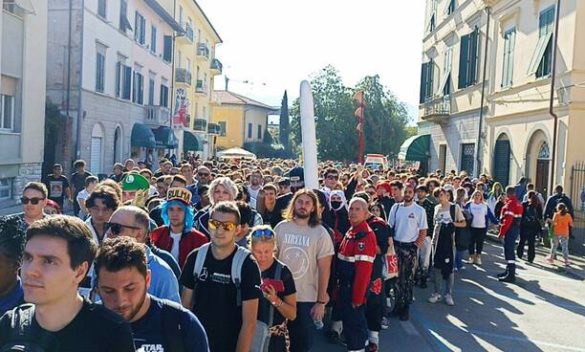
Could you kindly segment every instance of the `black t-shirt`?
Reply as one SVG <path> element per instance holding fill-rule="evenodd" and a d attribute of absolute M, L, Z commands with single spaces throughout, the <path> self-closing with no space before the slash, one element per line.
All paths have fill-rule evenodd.
<path fill-rule="evenodd" d="M 76 172 L 71 175 L 71 183 L 75 189 L 75 193 L 74 196 L 76 196 L 79 192 L 85 188 L 85 181 L 87 177 L 92 176 L 92 174 L 86 171 L 82 173 Z"/>
<path fill-rule="evenodd" d="M 283 281 L 285 291 L 277 294 L 280 299 L 285 299 L 283 298 L 296 293 L 295 283 L 292 274 L 286 265 L 279 263 L 282 267 L 280 276 L 280 280 Z M 268 316 L 271 304 L 267 299 L 261 298 L 259 304 L 258 319 L 268 324 L 269 320 L 269 316 Z M 263 279 L 269 278 L 274 280 L 276 271 L 277 261 L 275 260 L 271 267 L 261 273 L 262 280 Z M 272 326 L 282 323 L 285 319 L 275 307 L 274 310 L 274 316 Z"/>
<path fill-rule="evenodd" d="M 33 320 L 31 328 L 31 336 L 35 337 L 43 335 L 51 338 L 57 347 L 54 351 L 63 352 L 77 352 L 81 351 L 88 352 L 126 352 L 135 351 L 130 326 L 117 314 L 108 310 L 103 306 L 84 301 L 82 308 L 72 321 L 62 329 L 56 332 L 50 332 L 45 330 L 37 323 L 36 319 Z M 13 311 L 7 313 L 0 318 L 0 347 L 5 346 L 8 342 L 11 335 L 10 328 Z"/>
<path fill-rule="evenodd" d="M 61 206 L 63 205 L 63 201 L 66 195 L 65 189 L 69 187 L 69 182 L 67 178 L 63 175 L 56 177 L 53 174 L 49 174 L 43 182 L 46 186 L 49 194 L 48 198 L 56 202 Z"/>
<path fill-rule="evenodd" d="M 165 349 L 165 337 L 163 333 L 164 329 L 161 324 L 180 324 L 180 333 L 183 338 L 183 346 L 190 352 L 208 352 L 208 347 L 207 338 L 204 328 L 194 314 L 175 303 L 167 300 L 159 299 L 150 295 L 151 301 L 150 306 L 146 314 L 141 318 L 131 324 L 134 339 L 134 343 L 138 351 L 148 352 L 149 351 L 168 352 L 169 350 Z M 172 315 L 178 317 L 180 321 L 162 321 L 162 313 L 164 305 L 173 307 L 165 309 L 175 309 L 176 313 Z"/>
<path fill-rule="evenodd" d="M 242 307 L 238 307 L 236 299 L 237 289 L 231 278 L 231 267 L 236 250 L 229 256 L 222 260 L 215 259 L 210 248 L 207 254 L 205 262 L 194 293 L 194 300 L 193 311 L 200 320 L 207 332 L 211 352 L 235 351 L 239 334 L 242 324 Z M 256 287 L 260 285 L 260 271 L 254 259 L 250 255 L 243 263 L 241 278 L 242 282 L 240 286 L 242 301 L 261 298 L 261 291 Z M 196 287 L 193 272 L 198 249 L 190 253 L 183 268 L 180 281 L 182 285 L 192 290 Z"/>

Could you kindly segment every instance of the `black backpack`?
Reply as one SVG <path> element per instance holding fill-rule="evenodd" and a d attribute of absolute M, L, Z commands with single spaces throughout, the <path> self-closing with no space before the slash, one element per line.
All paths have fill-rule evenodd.
<path fill-rule="evenodd" d="M 35 306 L 31 304 L 24 304 L 13 309 L 10 322 L 10 333 L 6 343 L 0 347 L 0 352 L 18 351 L 27 352 L 49 352 L 58 351 L 58 342 L 52 334 L 40 329 L 32 333 L 32 325 L 34 320 Z"/>

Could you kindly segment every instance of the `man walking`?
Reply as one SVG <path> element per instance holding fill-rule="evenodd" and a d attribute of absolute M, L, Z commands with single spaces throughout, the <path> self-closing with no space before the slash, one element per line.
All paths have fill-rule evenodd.
<path fill-rule="evenodd" d="M 516 241 L 518 237 L 523 213 L 523 205 L 518 201 L 517 196 L 518 192 L 514 186 L 508 186 L 506 189 L 506 203 L 503 207 L 501 213 L 501 223 L 502 225 L 500 229 L 499 238 L 503 238 L 504 243 L 504 252 L 506 263 L 506 271 L 497 275 L 499 281 L 512 283 L 515 282 L 515 274 L 516 270 L 515 259 L 516 255 L 515 250 Z"/>
<path fill-rule="evenodd" d="M 70 201 L 72 201 L 72 196 L 69 181 L 62 173 L 63 171 L 61 164 L 55 164 L 52 169 L 53 173 L 48 175 L 43 181 L 46 186 L 48 190 L 48 199 L 55 201 L 59 205 L 62 210 L 64 210 L 64 199 L 66 198 Z"/>

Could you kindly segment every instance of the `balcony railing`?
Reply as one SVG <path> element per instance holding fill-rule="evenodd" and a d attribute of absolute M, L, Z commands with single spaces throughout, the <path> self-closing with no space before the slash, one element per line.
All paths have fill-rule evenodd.
<path fill-rule="evenodd" d="M 434 122 L 439 124 L 447 122 L 451 114 L 451 99 L 449 95 L 436 99 L 430 100 L 422 104 L 423 108 L 423 113 L 421 118 L 426 121 Z"/>
<path fill-rule="evenodd" d="M 193 129 L 196 131 L 200 131 L 204 132 L 207 131 L 207 122 L 205 119 L 201 119 L 199 118 L 194 120 L 194 124 Z"/>
<path fill-rule="evenodd" d="M 155 106 L 149 105 L 145 107 L 146 109 L 146 124 L 168 126 L 170 122 L 170 112 L 168 108 L 161 106 Z"/>
<path fill-rule="evenodd" d="M 175 71 L 175 79 L 177 83 L 182 83 L 187 85 L 191 85 L 192 81 L 192 74 L 187 69 L 183 68 L 176 68 Z"/>
<path fill-rule="evenodd" d="M 181 35 L 177 35 L 177 40 L 181 41 L 184 43 L 189 44 L 194 42 L 194 30 L 193 28 L 190 24 L 186 23 L 181 25 L 184 29 L 184 33 Z"/>
<path fill-rule="evenodd" d="M 208 126 L 208 132 L 209 134 L 218 135 L 221 133 L 221 127 L 219 124 L 215 123 L 209 123 Z"/>
<path fill-rule="evenodd" d="M 197 47 L 197 56 L 200 57 L 204 58 L 209 59 L 210 50 L 206 43 L 199 43 Z"/>
<path fill-rule="evenodd" d="M 207 89 L 206 85 L 205 85 L 203 80 L 197 80 L 196 85 L 196 93 L 203 94 L 207 94 Z"/>
<path fill-rule="evenodd" d="M 222 74 L 223 66 L 221 62 L 221 61 L 216 58 L 214 58 L 211 62 L 211 67 L 210 67 L 213 73 L 221 75 Z"/>

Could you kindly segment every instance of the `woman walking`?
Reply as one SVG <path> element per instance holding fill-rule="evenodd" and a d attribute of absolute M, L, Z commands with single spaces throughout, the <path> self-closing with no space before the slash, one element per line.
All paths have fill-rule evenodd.
<path fill-rule="evenodd" d="M 516 252 L 519 259 L 522 259 L 525 245 L 528 244 L 527 261 L 532 263 L 535 257 L 535 241 L 537 236 L 542 230 L 543 210 L 538 198 L 536 192 L 531 190 L 527 193 L 528 200 L 522 204 L 524 211 L 521 221 L 520 232 L 520 238 Z"/>
<path fill-rule="evenodd" d="M 475 190 L 472 195 L 472 200 L 465 205 L 465 209 L 471 214 L 471 222 L 469 228 L 470 233 L 469 254 L 469 262 L 478 265 L 482 265 L 481 255 L 490 220 L 494 224 L 498 224 L 498 221 L 484 199 L 482 190 Z"/>

